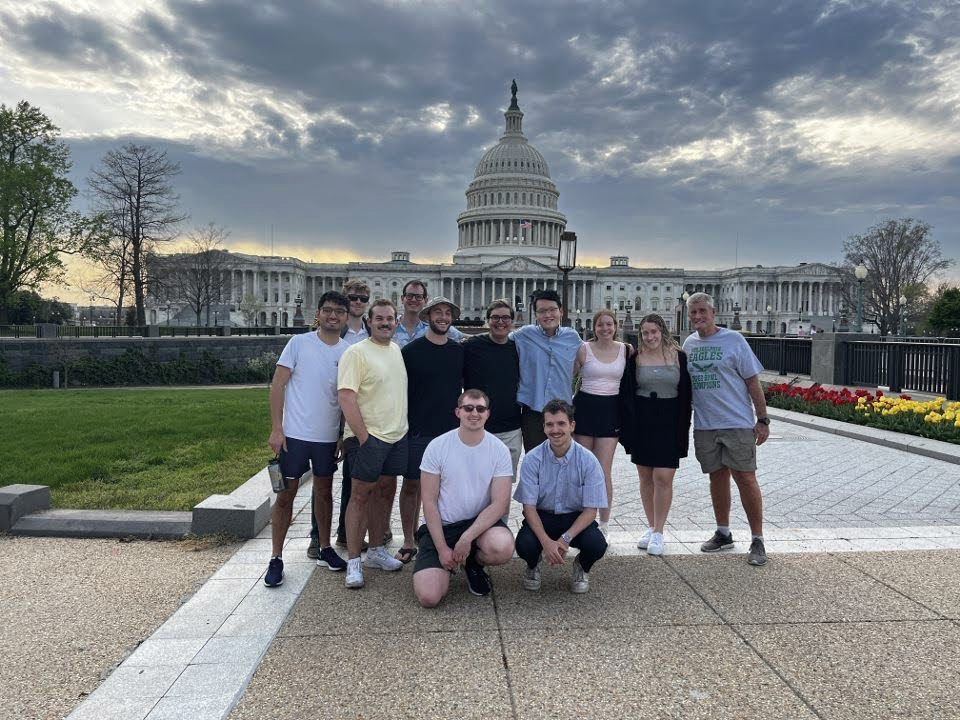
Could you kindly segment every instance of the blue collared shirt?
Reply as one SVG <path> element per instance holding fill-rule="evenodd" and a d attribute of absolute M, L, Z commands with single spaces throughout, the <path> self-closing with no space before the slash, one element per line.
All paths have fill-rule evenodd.
<path fill-rule="evenodd" d="M 423 336 L 429 328 L 429 324 L 425 321 L 420 320 L 411 336 L 402 322 L 398 322 L 392 339 L 398 346 L 403 347 L 413 340 Z M 448 330 L 447 337 L 456 342 L 460 342 L 464 334 L 455 327 L 451 325 Z"/>
<path fill-rule="evenodd" d="M 538 412 L 551 400 L 557 398 L 571 402 L 573 393 L 573 366 L 581 341 L 577 331 L 569 327 L 560 327 L 553 336 L 548 336 L 538 324 L 524 326 L 512 332 L 510 336 L 516 343 L 520 364 L 520 379 L 518 388 L 517 401 Z"/>
<path fill-rule="evenodd" d="M 574 440 L 563 457 L 555 457 L 548 439 L 525 455 L 521 466 L 519 482 L 513 498 L 524 505 L 536 505 L 537 509 L 556 514 L 579 512 L 586 508 L 606 508 L 608 504 L 604 474 L 596 456 Z"/>

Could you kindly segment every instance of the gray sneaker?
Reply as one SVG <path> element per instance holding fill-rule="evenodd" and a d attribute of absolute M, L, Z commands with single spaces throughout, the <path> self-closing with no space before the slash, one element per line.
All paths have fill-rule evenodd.
<path fill-rule="evenodd" d="M 541 574 L 540 561 L 533 569 L 528 566 L 524 569 L 523 585 L 524 589 L 531 591 L 538 591 L 541 586 Z"/>
<path fill-rule="evenodd" d="M 575 594 L 582 594 L 589 591 L 589 577 L 580 564 L 579 557 L 573 560 L 573 567 L 571 583 L 571 592 Z"/>
<path fill-rule="evenodd" d="M 314 538 L 311 538 L 310 543 L 306 551 L 307 557 L 314 560 L 318 559 L 320 550 L 318 540 Z"/>
<path fill-rule="evenodd" d="M 754 538 L 751 543 L 747 560 L 748 564 L 756 566 L 762 566 L 766 564 L 767 560 L 764 544 L 762 539 L 758 538 Z"/>
<path fill-rule="evenodd" d="M 723 534 L 718 529 L 711 538 L 702 544 L 700 548 L 702 552 L 709 553 L 730 549 L 734 546 L 734 542 L 732 533 Z"/>

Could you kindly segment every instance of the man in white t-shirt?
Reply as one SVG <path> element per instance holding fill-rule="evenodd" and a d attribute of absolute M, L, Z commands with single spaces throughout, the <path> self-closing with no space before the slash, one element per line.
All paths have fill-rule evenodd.
<path fill-rule="evenodd" d="M 713 536 L 701 545 L 702 552 L 715 552 L 732 548 L 734 543 L 729 524 L 731 500 L 730 477 L 736 482 L 742 504 L 750 525 L 752 537 L 748 559 L 750 565 L 764 565 L 767 561 L 762 534 L 762 494 L 756 477 L 757 449 L 769 436 L 769 421 L 759 375 L 763 367 L 741 334 L 716 325 L 713 299 L 705 293 L 699 292 L 688 297 L 687 309 L 693 333 L 683 343 L 692 384 L 695 453 L 703 472 L 709 474 L 711 497 L 718 528 Z"/>
<path fill-rule="evenodd" d="M 278 494 L 272 512 L 272 556 L 263 582 L 271 588 L 283 583 L 282 549 L 292 517 L 292 508 L 301 476 L 312 467 L 313 479 L 313 511 L 317 520 L 320 548 L 316 564 L 335 571 L 346 570 L 347 564 L 330 545 L 332 506 L 332 477 L 343 452 L 340 439 L 341 415 L 337 392 L 338 363 L 348 345 L 339 336 L 348 311 L 348 300 L 342 293 L 331 291 L 321 295 L 317 311 L 318 331 L 295 336 L 288 341 L 278 361 L 270 391 L 270 405 L 272 429 L 268 442 L 273 451 L 280 456 L 280 470 L 288 487 Z"/>
<path fill-rule="evenodd" d="M 484 566 L 503 565 L 512 558 L 514 546 L 512 535 L 501 519 L 508 510 L 512 480 L 512 464 L 509 450 L 503 442 L 484 429 L 489 410 L 489 399 L 481 390 L 471 389 L 461 394 L 455 410 L 460 427 L 437 437 L 428 444 L 421 462 L 421 491 L 425 523 L 417 532 L 418 548 L 414 572 L 414 591 L 421 606 L 428 609 L 437 606 L 449 590 L 450 577 L 460 564 L 464 566 L 470 592 L 478 596 L 488 595 L 492 587 Z"/>

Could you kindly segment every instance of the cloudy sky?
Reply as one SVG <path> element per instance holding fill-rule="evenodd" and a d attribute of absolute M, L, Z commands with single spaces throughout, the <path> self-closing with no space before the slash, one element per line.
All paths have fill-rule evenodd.
<path fill-rule="evenodd" d="M 580 238 L 580 260 L 603 265 L 610 254 L 629 254 L 632 265 L 702 268 L 837 260 L 842 239 L 888 217 L 914 216 L 930 223 L 947 256 L 960 257 L 960 6 L 951 0 L 925 2 L 662 0 L 616 2 L 384 0 L 267 1 L 193 0 L 31 2 L 0 0 L 0 103 L 25 99 L 49 114 L 71 146 L 77 187 L 106 151 L 132 139 L 164 148 L 183 170 L 174 182 L 193 226 L 213 221 L 231 229 L 230 248 L 261 252 L 287 253 L 314 260 L 386 259 L 391 249 L 409 249 L 415 261 L 448 261 L 456 242 L 456 216 L 465 206 L 464 192 L 480 156 L 501 135 L 511 79 L 517 79 L 526 135 L 546 157 L 560 192 L 560 208 Z"/>

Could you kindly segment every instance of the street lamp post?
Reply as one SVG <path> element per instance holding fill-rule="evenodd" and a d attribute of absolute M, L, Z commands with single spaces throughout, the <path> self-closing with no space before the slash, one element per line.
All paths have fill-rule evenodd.
<path fill-rule="evenodd" d="M 766 310 L 768 318 L 767 321 L 767 334 L 772 336 L 773 332 L 773 321 L 772 319 L 773 309 L 771 305 L 767 305 Z"/>
<path fill-rule="evenodd" d="M 734 314 L 733 319 L 731 326 L 731 329 L 735 331 L 739 331 L 742 329 L 742 325 L 740 321 L 740 316 L 741 308 L 738 301 L 736 301 L 733 310 Z"/>
<path fill-rule="evenodd" d="M 563 273 L 562 280 L 562 317 L 561 322 L 562 326 L 569 326 L 568 299 L 568 273 L 575 268 L 576 262 L 576 252 L 577 238 L 576 233 L 570 231 L 566 231 L 561 234 L 559 244 L 557 264 L 558 269 Z"/>
<path fill-rule="evenodd" d="M 681 331 L 685 331 L 688 327 L 687 308 L 687 302 L 690 296 L 690 292 L 684 291 L 680 298 L 682 302 L 681 307 L 680 317 L 678 325 L 678 335 Z"/>
<path fill-rule="evenodd" d="M 859 263 L 854 270 L 854 274 L 858 284 L 856 321 L 855 326 L 855 332 L 859 333 L 863 333 L 863 282 L 867 276 L 868 272 L 867 268 L 863 265 Z"/>
<path fill-rule="evenodd" d="M 906 309 L 907 299 L 903 294 L 899 298 L 899 336 L 904 337 L 906 333 Z"/>

